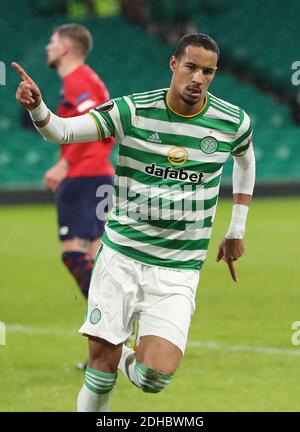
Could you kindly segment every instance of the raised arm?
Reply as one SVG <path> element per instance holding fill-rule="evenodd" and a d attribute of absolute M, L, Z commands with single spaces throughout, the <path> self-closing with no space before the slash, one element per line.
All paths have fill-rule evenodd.
<path fill-rule="evenodd" d="M 35 126 L 41 135 L 48 141 L 52 143 L 59 144 L 95 141 L 99 139 L 99 133 L 95 122 L 92 117 L 88 114 L 76 117 L 68 118 L 62 118 L 57 116 L 50 111 L 42 99 L 42 95 L 38 86 L 30 77 L 21 66 L 13 61 L 12 66 L 19 74 L 22 79 L 16 93 L 16 99 L 22 106 L 28 110 Z"/>

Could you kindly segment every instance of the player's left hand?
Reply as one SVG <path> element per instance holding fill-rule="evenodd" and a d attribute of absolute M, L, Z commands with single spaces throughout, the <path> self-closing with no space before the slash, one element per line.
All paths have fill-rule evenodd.
<path fill-rule="evenodd" d="M 216 261 L 224 260 L 227 264 L 229 268 L 231 275 L 232 279 L 236 282 L 238 282 L 238 278 L 236 270 L 234 264 L 234 262 L 244 254 L 244 244 L 242 239 L 228 239 L 224 238 L 220 244 L 218 253 Z"/>

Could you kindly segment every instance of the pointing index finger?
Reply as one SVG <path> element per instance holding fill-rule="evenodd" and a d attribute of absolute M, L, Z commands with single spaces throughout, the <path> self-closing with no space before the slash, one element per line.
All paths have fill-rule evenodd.
<path fill-rule="evenodd" d="M 238 282 L 238 278 L 236 270 L 234 266 L 234 264 L 232 260 L 231 259 L 227 261 L 227 264 L 229 268 L 231 275 L 232 279 L 236 282 Z"/>
<path fill-rule="evenodd" d="M 17 63 L 16 62 L 12 62 L 11 65 L 19 74 L 23 80 L 28 82 L 32 82 L 32 80 L 22 67 Z"/>

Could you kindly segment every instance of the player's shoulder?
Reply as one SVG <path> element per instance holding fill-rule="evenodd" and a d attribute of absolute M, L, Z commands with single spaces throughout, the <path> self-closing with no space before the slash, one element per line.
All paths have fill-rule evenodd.
<path fill-rule="evenodd" d="M 100 85 L 103 86 L 104 84 L 103 82 L 97 73 L 91 67 L 86 64 L 83 64 L 76 70 L 73 77 L 73 81 L 78 82 L 76 83 L 81 83 L 84 85 L 89 85 L 91 88 L 96 87 Z"/>
<path fill-rule="evenodd" d="M 90 66 L 86 64 L 82 64 L 77 70 L 78 75 L 82 75 L 88 77 L 95 77 L 99 78 L 97 74 Z"/>
<path fill-rule="evenodd" d="M 246 111 L 239 106 L 232 103 L 226 100 L 220 98 L 210 93 L 208 93 L 210 103 L 209 105 L 211 109 L 211 114 L 214 113 L 215 117 L 232 122 L 238 125 L 240 125 L 246 120 L 250 122 L 250 118 Z"/>
<path fill-rule="evenodd" d="M 165 108 L 165 99 L 168 88 L 163 88 L 161 89 L 153 90 L 145 92 L 138 93 L 134 93 L 130 95 L 127 97 L 131 102 L 136 109 L 142 109 L 161 108 Z"/>
<path fill-rule="evenodd" d="M 65 77 L 63 81 L 64 85 L 64 88 L 71 91 L 75 89 L 84 89 L 88 88 L 92 86 L 93 82 L 97 81 L 99 78 L 95 72 L 91 68 L 85 64 L 82 64 L 71 73 Z"/>

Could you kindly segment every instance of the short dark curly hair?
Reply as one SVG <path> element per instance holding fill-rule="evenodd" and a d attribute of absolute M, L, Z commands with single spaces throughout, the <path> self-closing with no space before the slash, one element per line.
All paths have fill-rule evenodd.
<path fill-rule="evenodd" d="M 199 33 L 188 33 L 181 38 L 178 43 L 175 49 L 174 56 L 179 59 L 183 56 L 186 47 L 191 46 L 198 46 L 217 53 L 218 59 L 220 55 L 220 51 L 218 46 L 216 42 L 209 36 L 205 34 Z"/>

